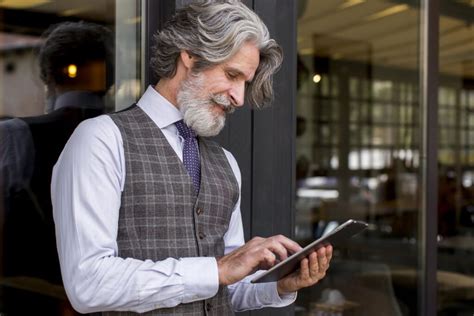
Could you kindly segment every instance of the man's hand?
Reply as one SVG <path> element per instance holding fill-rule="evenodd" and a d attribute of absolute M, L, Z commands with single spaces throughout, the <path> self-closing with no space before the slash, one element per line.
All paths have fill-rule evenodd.
<path fill-rule="evenodd" d="M 294 253 L 302 249 L 297 243 L 281 235 L 266 238 L 256 237 L 251 240 L 241 247 L 222 257 L 217 260 L 219 275 L 219 285 L 229 285 L 239 281 L 259 269 L 268 269 L 274 265 L 279 260 L 283 260 L 287 258 L 289 253 Z"/>
<path fill-rule="evenodd" d="M 329 266 L 330 261 L 332 257 L 332 245 L 318 249 L 320 250 L 313 252 L 306 258 L 300 262 L 300 269 L 278 281 L 277 286 L 278 293 L 282 295 L 297 291 L 302 288 L 311 286 L 315 284 L 324 277 Z"/>

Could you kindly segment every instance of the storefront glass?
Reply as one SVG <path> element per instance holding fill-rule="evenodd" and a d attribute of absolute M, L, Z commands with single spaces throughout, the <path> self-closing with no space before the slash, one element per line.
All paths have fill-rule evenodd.
<path fill-rule="evenodd" d="M 369 222 L 368 230 L 345 244 L 335 248 L 335 255 L 327 277 L 314 287 L 300 292 L 295 309 L 297 315 L 416 315 L 419 310 L 420 282 L 420 230 L 422 217 L 419 197 L 421 161 L 420 157 L 421 145 L 419 68 L 420 42 L 420 3 L 416 1 L 374 1 L 352 0 L 343 1 L 299 0 L 297 39 L 298 59 L 296 161 L 296 221 L 294 234 L 298 242 L 305 244 L 350 218 Z"/>
<path fill-rule="evenodd" d="M 474 3 L 470 1 L 443 1 L 441 6 L 439 48 L 439 70 L 440 74 L 438 100 L 439 129 L 438 174 L 438 264 L 437 274 L 439 315 L 473 315 L 474 309 L 474 170 L 474 28 L 472 23 L 474 19 Z"/>
<path fill-rule="evenodd" d="M 68 138 L 74 129 L 82 120 L 131 105 L 143 89 L 141 36 L 142 32 L 141 1 L 117 0 L 6 0 L 0 2 L 0 206 L 0 315 L 75 315 L 63 290 L 57 256 L 50 198 L 51 170 Z"/>

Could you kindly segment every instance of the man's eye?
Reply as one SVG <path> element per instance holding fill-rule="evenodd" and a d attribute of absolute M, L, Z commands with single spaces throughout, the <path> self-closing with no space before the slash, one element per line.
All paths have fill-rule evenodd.
<path fill-rule="evenodd" d="M 227 77 L 230 79 L 232 79 L 232 80 L 237 78 L 238 76 L 236 74 L 232 73 L 227 73 Z"/>

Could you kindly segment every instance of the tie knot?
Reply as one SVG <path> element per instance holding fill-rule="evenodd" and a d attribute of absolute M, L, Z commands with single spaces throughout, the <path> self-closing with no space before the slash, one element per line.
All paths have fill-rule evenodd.
<path fill-rule="evenodd" d="M 189 127 L 185 124 L 183 120 L 182 120 L 175 122 L 175 126 L 176 126 L 180 135 L 181 136 L 185 139 L 194 138 L 196 138 L 196 135 L 194 131 Z"/>

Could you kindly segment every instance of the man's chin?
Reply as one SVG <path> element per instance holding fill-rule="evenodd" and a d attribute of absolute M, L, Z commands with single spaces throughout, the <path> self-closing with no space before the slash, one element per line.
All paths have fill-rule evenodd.
<path fill-rule="evenodd" d="M 212 126 L 206 125 L 208 126 L 202 126 L 202 124 L 191 124 L 190 127 L 194 130 L 196 134 L 202 137 L 211 137 L 216 136 L 221 132 L 225 125 L 225 117 L 223 123 L 217 123 Z"/>

